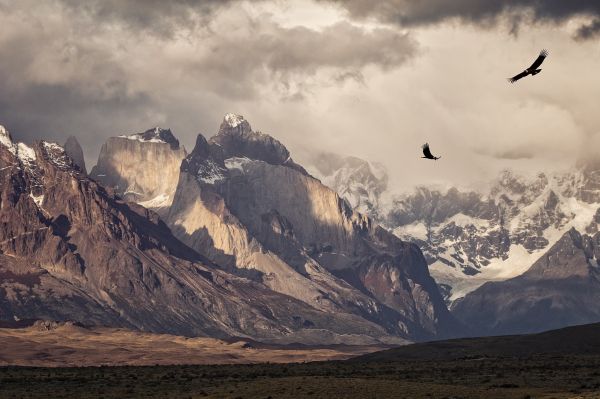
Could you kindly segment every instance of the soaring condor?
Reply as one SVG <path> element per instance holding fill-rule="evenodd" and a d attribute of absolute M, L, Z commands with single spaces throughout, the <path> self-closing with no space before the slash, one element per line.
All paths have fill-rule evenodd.
<path fill-rule="evenodd" d="M 513 83 L 520 79 L 529 75 L 533 76 L 542 71 L 538 68 L 543 62 L 548 55 L 548 51 L 544 49 L 540 53 L 538 57 L 529 68 L 525 69 L 524 71 L 513 77 L 508 79 L 509 83 Z"/>
<path fill-rule="evenodd" d="M 434 160 L 440 159 L 442 157 L 436 157 L 431 153 L 430 148 L 428 143 L 425 143 L 422 147 L 424 156 L 421 158 L 424 158 Z"/>

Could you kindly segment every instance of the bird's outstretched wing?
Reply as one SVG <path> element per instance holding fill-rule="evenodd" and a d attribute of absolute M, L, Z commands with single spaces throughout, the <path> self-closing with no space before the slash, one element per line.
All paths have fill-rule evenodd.
<path fill-rule="evenodd" d="M 508 81 L 511 83 L 513 83 L 524 77 L 528 75 L 528 74 L 525 70 L 517 75 L 511 78 L 508 78 Z"/>
<path fill-rule="evenodd" d="M 423 153 L 426 158 L 433 159 L 434 157 L 431 152 L 429 147 L 428 143 L 426 143 L 422 146 L 423 152 Z"/>
<path fill-rule="evenodd" d="M 548 51 L 545 49 L 543 49 L 540 53 L 538 57 L 534 62 L 528 69 L 533 70 L 538 68 L 543 62 L 547 56 L 548 55 Z"/>

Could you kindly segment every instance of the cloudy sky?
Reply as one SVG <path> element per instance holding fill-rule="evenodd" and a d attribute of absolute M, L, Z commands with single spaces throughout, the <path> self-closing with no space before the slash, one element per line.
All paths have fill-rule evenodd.
<path fill-rule="evenodd" d="M 532 171 L 568 167 L 587 152 L 600 148 L 600 1 L 582 0 L 381 0 L 201 1 L 119 0 L 0 0 L 0 123 L 8 128 L 17 140 L 26 141 L 43 138 L 60 142 L 72 134 L 84 145 L 88 166 L 94 165 L 100 146 L 108 136 L 138 132 L 157 125 L 169 127 L 189 149 L 198 133 L 213 136 L 226 112 L 242 113 L 255 129 L 269 133 L 285 143 L 300 163 L 313 151 L 331 151 L 382 162 L 389 170 L 392 187 L 401 191 L 416 184 L 473 185 L 490 178 L 503 168 Z M 541 74 L 512 85 L 505 80 L 529 66 L 543 47 L 551 51 Z M 426 140 L 443 159 L 431 163 L 420 159 L 420 147 Z"/>

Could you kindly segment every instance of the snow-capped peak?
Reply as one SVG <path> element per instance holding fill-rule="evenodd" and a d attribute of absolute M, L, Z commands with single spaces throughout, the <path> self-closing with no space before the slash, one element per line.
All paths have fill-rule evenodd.
<path fill-rule="evenodd" d="M 140 133 L 136 133 L 128 135 L 121 135 L 117 137 L 143 142 L 160 143 L 174 144 L 178 144 L 178 140 L 174 137 L 170 129 L 165 129 L 157 126 L 155 127 Z"/>
<path fill-rule="evenodd" d="M 16 155 L 23 165 L 31 169 L 35 161 L 36 157 L 34 149 L 23 143 L 14 143 L 10 134 L 4 127 L 0 125 L 0 145 L 4 146 L 14 155 Z"/>
<path fill-rule="evenodd" d="M 0 125 L 0 145 L 4 146 L 14 155 L 16 155 L 23 165 L 29 168 L 33 167 L 36 159 L 35 151 L 32 148 L 25 144 L 20 142 L 18 143 L 13 142 L 11 135 L 8 131 L 4 126 Z"/>
<path fill-rule="evenodd" d="M 36 157 L 35 151 L 30 147 L 23 143 L 18 143 L 16 147 L 17 149 L 17 155 L 20 160 L 25 166 L 30 168 L 33 167 Z"/>
<path fill-rule="evenodd" d="M 50 162 L 60 169 L 64 170 L 68 170 L 72 169 L 72 162 L 68 156 L 67 156 L 63 147 L 56 143 L 44 141 L 42 141 L 42 145 L 47 155 Z"/>
<path fill-rule="evenodd" d="M 244 117 L 243 116 L 232 113 L 227 113 L 224 118 L 225 122 L 231 127 L 234 128 L 241 124 L 241 123 L 245 121 Z"/>
<path fill-rule="evenodd" d="M 14 154 L 16 154 L 16 149 L 11 137 L 10 133 L 6 129 L 4 126 L 0 125 L 0 145 L 2 145 L 6 147 Z"/>

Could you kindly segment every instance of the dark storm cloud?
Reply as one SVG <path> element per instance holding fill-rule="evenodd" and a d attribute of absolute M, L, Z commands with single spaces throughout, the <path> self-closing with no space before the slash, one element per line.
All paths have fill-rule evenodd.
<path fill-rule="evenodd" d="M 439 0 L 384 0 L 380 1 L 362 0 L 322 0 L 340 5 L 345 8 L 355 17 L 374 17 L 381 21 L 406 25 L 424 25 L 438 23 L 450 19 L 459 19 L 468 22 L 485 25 L 495 24 L 502 17 L 506 17 L 511 26 L 511 30 L 515 31 L 521 23 L 526 21 L 560 23 L 576 16 L 600 17 L 600 2 L 591 0 Z M 583 25 L 577 35 L 578 38 L 590 38 L 591 34 L 597 31 L 600 23 L 597 19 L 591 26 Z"/>
<path fill-rule="evenodd" d="M 27 86 L 24 90 L 6 95 L 0 95 L 0 119 L 19 141 L 31 142 L 41 138 L 62 143 L 67 136 L 73 135 L 82 140 L 82 144 L 93 146 L 98 146 L 104 141 L 106 133 L 119 134 L 115 130 L 115 121 L 129 119 L 133 122 L 140 122 L 140 117 L 147 114 L 148 108 L 152 106 L 150 99 L 145 95 L 131 96 L 120 96 L 116 95 L 102 99 L 89 97 L 77 89 L 63 84 L 54 85 L 42 84 L 33 84 Z"/>
<path fill-rule="evenodd" d="M 401 65 L 416 53 L 416 45 L 410 36 L 391 28 L 367 29 L 345 22 L 338 22 L 320 29 L 311 29 L 301 26 L 281 26 L 266 12 L 255 15 L 228 1 L 89 0 L 83 2 L 72 0 L 54 0 L 42 2 L 31 0 L 0 0 L 0 83 L 0 123 L 6 126 L 18 140 L 29 141 L 42 137 L 62 142 L 69 134 L 78 137 L 85 149 L 89 164 L 93 164 L 100 145 L 108 136 L 141 130 L 161 123 L 173 127 L 183 141 L 209 126 L 205 121 L 218 122 L 224 112 L 236 110 L 235 104 L 266 99 L 300 101 L 316 87 L 342 85 L 349 80 L 364 82 L 363 69 L 373 67 L 389 70 Z"/>
<path fill-rule="evenodd" d="M 168 37 L 172 36 L 174 32 L 183 27 L 192 28 L 206 21 L 213 13 L 235 1 L 231 0 L 174 0 L 170 1 L 158 0 L 58 0 L 77 17 L 89 17 L 96 24 L 109 24 L 113 23 L 125 25 L 128 29 L 137 32 L 148 33 Z"/>
<path fill-rule="evenodd" d="M 591 23 L 583 25 L 577 30 L 575 37 L 580 40 L 585 40 L 600 36 L 600 18 L 595 18 Z"/>
<path fill-rule="evenodd" d="M 197 59 L 190 59 L 184 70 L 191 74 L 201 70 L 204 75 L 205 86 L 221 93 L 244 97 L 254 95 L 262 85 L 276 83 L 285 91 L 284 95 L 293 95 L 293 85 L 307 85 L 307 77 L 315 76 L 321 70 L 332 70 L 327 82 L 319 81 L 320 84 L 341 83 L 348 79 L 363 81 L 361 70 L 370 65 L 385 69 L 397 67 L 415 54 L 417 46 L 410 36 L 391 29 L 378 29 L 367 31 L 346 22 L 341 22 L 318 31 L 301 27 L 285 28 L 273 23 L 263 21 L 260 27 L 252 28 L 253 31 L 235 36 L 224 34 L 217 38 L 207 41 L 211 56 Z"/>

